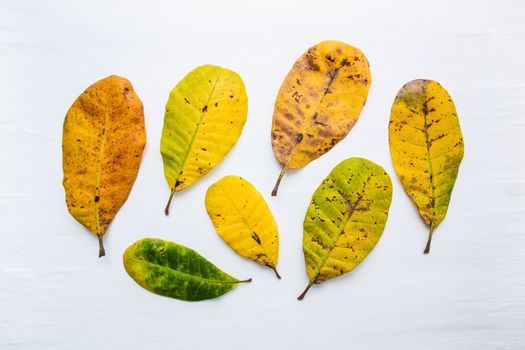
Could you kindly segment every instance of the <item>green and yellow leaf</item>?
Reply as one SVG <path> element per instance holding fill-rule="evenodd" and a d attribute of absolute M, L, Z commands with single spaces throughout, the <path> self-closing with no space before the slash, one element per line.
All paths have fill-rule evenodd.
<path fill-rule="evenodd" d="M 190 248 L 171 242 L 154 238 L 146 238 L 136 242 L 127 248 L 123 256 L 124 267 L 131 278 L 144 288 L 156 294 L 187 301 L 197 301 L 219 297 L 235 288 L 238 283 L 248 282 L 252 279 L 240 281 L 219 269 L 212 263 Z"/>
<path fill-rule="evenodd" d="M 220 237 L 234 250 L 244 257 L 251 259 L 262 265 L 267 266 L 274 270 L 276 276 L 280 278 L 276 268 L 278 257 L 279 243 L 277 225 L 268 205 L 261 194 L 251 183 L 240 177 L 231 175 L 224 177 L 212 185 L 207 191 L 205 201 L 207 211 Z"/>
<path fill-rule="evenodd" d="M 336 144 L 346 136 L 357 121 L 367 98 L 369 88 L 372 81 L 368 60 L 359 49 L 338 41 L 324 41 L 312 47 L 297 60 L 286 77 L 280 89 L 275 103 L 271 136 L 274 155 L 283 167 L 272 193 L 275 197 L 282 178 L 287 170 L 301 168 L 330 150 Z"/>
<path fill-rule="evenodd" d="M 405 190 L 417 207 L 420 214 L 430 231 L 424 254 L 429 252 L 433 232 L 443 220 L 446 214 L 464 151 L 463 139 L 454 103 L 446 90 L 436 81 L 419 79 L 407 83 L 398 93 L 392 106 L 389 128 L 390 151 L 395 169 L 402 183 Z"/>
<path fill-rule="evenodd" d="M 164 173 L 170 189 L 170 197 L 164 213 L 168 216 L 170 203 L 175 192 L 180 191 L 191 185 L 204 176 L 220 162 L 235 144 L 240 136 L 247 117 L 247 97 L 244 84 L 240 76 L 232 71 L 218 66 L 204 65 L 193 70 L 182 79 L 171 92 L 166 107 L 161 143 L 161 152 L 164 164 Z"/>
<path fill-rule="evenodd" d="M 71 215 L 99 238 L 99 257 L 105 254 L 102 238 L 116 214 L 127 198 L 137 175 L 146 141 L 143 106 L 132 85 L 127 79 L 113 75 L 94 83 L 77 98 L 66 114 L 63 130 L 62 148 L 63 152 L 63 185 L 65 189 L 67 206 Z"/>
<path fill-rule="evenodd" d="M 319 284 L 352 271 L 369 253 L 375 246 L 382 234 L 387 221 L 392 195 L 392 187 L 390 177 L 382 167 L 368 160 L 359 158 L 350 158 L 338 164 L 323 181 L 314 193 L 304 220 L 303 249 L 307 274 L 309 282 L 307 287 L 298 299 L 301 300 L 313 284 Z"/>

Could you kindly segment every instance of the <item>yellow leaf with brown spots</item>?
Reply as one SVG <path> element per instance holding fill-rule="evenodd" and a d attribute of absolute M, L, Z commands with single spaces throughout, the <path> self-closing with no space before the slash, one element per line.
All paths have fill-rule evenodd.
<path fill-rule="evenodd" d="M 207 211 L 220 237 L 234 250 L 244 257 L 251 259 L 274 270 L 276 276 L 280 278 L 276 268 L 278 257 L 279 243 L 277 225 L 268 205 L 259 191 L 248 181 L 240 177 L 231 175 L 224 177 L 208 188 L 205 201 Z"/>
<path fill-rule="evenodd" d="M 146 141 L 143 106 L 141 101 L 134 91 L 133 87 L 127 79 L 112 75 L 93 84 L 78 97 L 68 111 L 65 118 L 62 143 L 63 155 L 63 185 L 65 189 L 67 206 L 71 215 L 99 238 L 99 257 L 105 254 L 102 238 L 116 214 L 127 198 L 137 175 Z"/>
<path fill-rule="evenodd" d="M 170 195 L 165 210 L 165 214 L 169 215 L 169 207 L 174 194 L 190 186 L 211 171 L 228 153 L 240 137 L 247 117 L 247 106 L 248 100 L 243 81 L 238 74 L 228 69 L 211 65 L 205 65 L 196 68 L 186 75 L 175 87 L 171 92 L 166 107 L 161 142 L 161 150 L 164 166 L 164 173 L 170 189 Z"/>
<path fill-rule="evenodd" d="M 281 179 L 287 170 L 301 168 L 327 152 L 346 136 L 357 121 L 367 98 L 369 88 L 372 81 L 368 60 L 359 49 L 338 41 L 324 41 L 312 47 L 297 60 L 286 77 L 280 89 L 275 103 L 271 136 L 274 155 L 283 167 L 271 195 L 276 196 Z"/>
<path fill-rule="evenodd" d="M 443 220 L 446 214 L 464 151 L 464 144 L 459 122 L 454 103 L 446 90 L 437 81 L 417 79 L 405 84 L 398 93 L 392 106 L 389 128 L 390 151 L 395 169 L 402 183 L 405 190 L 417 207 L 420 214 L 430 231 L 424 254 L 429 252 L 433 232 Z"/>
<path fill-rule="evenodd" d="M 368 160 L 360 158 L 350 158 L 337 165 L 323 181 L 314 193 L 306 213 L 303 225 L 303 249 L 307 274 L 309 282 L 306 288 L 298 299 L 301 300 L 312 286 L 340 276 L 351 271 L 364 260 L 377 243 L 382 234 L 387 221 L 392 195 L 392 187 L 390 177 L 382 167 Z"/>

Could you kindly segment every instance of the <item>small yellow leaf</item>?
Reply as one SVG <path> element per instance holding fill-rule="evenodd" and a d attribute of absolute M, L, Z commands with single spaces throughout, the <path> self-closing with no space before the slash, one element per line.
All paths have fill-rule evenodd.
<path fill-rule="evenodd" d="M 309 279 L 308 285 L 298 299 L 301 300 L 312 286 L 340 276 L 351 271 L 364 260 L 377 243 L 382 234 L 387 221 L 392 195 L 392 187 L 390 177 L 382 167 L 368 160 L 360 158 L 351 158 L 343 161 L 335 167 L 319 186 L 313 195 L 304 220 L 303 249 L 307 274 Z"/>
<path fill-rule="evenodd" d="M 116 214 L 127 198 L 137 175 L 146 141 L 143 106 L 139 98 L 135 93 L 131 84 L 127 79 L 112 75 L 92 85 L 78 97 L 68 111 L 64 122 L 62 143 L 63 153 L 63 185 L 65 189 L 67 206 L 71 215 L 91 232 L 98 236 L 100 245 L 99 256 L 105 255 L 102 238 Z"/>
<path fill-rule="evenodd" d="M 330 150 L 336 144 L 346 136 L 357 121 L 367 98 L 369 88 L 372 81 L 368 60 L 359 49 L 338 41 L 324 41 L 312 47 L 297 60 L 285 79 L 279 91 L 275 104 L 271 136 L 274 155 L 281 165 L 282 169 L 271 195 L 276 195 L 281 180 L 287 170 L 301 168 Z"/>
<path fill-rule="evenodd" d="M 205 201 L 207 211 L 219 235 L 230 247 L 244 257 L 251 259 L 262 265 L 267 266 L 274 270 L 276 276 L 280 278 L 276 269 L 279 245 L 277 226 L 269 207 L 260 193 L 251 183 L 240 177 L 231 175 L 223 178 L 212 185 L 207 191 Z"/>
<path fill-rule="evenodd" d="M 164 173 L 170 189 L 170 196 L 164 213 L 168 216 L 170 203 L 176 191 L 180 191 L 191 185 L 204 176 L 222 160 L 235 144 L 240 136 L 247 117 L 247 97 L 244 84 L 240 76 L 232 71 L 218 66 L 204 65 L 193 70 L 182 79 L 171 92 L 166 107 L 161 142 L 161 152 L 164 164 Z"/>
<path fill-rule="evenodd" d="M 452 192 L 464 152 L 464 143 L 454 103 L 446 90 L 436 81 L 419 79 L 409 82 L 399 91 L 392 106 L 389 128 L 390 151 L 395 169 L 407 193 L 416 205 L 421 216 L 430 230 L 424 254 L 429 252 L 433 232 L 443 220 L 446 214 Z"/>

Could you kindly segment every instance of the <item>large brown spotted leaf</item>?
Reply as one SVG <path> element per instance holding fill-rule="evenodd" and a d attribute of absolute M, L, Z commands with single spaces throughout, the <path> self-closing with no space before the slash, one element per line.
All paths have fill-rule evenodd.
<path fill-rule="evenodd" d="M 139 98 L 135 93 L 131 84 L 127 79 L 113 75 L 94 83 L 77 98 L 67 113 L 63 128 L 63 184 L 65 189 L 67 206 L 71 215 L 99 238 L 99 257 L 105 254 L 102 238 L 116 214 L 127 198 L 137 174 L 146 140 L 143 106 Z"/>
<path fill-rule="evenodd" d="M 366 101 L 371 81 L 371 75 L 368 60 L 359 49 L 338 41 L 324 41 L 312 47 L 297 60 L 282 84 L 275 103 L 272 128 L 272 144 L 274 155 L 283 167 L 271 195 L 276 196 L 281 179 L 287 170 L 300 168 L 327 152 L 342 139 L 346 136 L 356 122 Z"/>

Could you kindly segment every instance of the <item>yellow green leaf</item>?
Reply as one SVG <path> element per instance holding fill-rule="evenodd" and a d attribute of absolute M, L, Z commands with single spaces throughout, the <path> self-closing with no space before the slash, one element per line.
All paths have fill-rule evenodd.
<path fill-rule="evenodd" d="M 146 141 L 143 107 L 131 84 L 127 79 L 113 75 L 94 83 L 77 98 L 66 114 L 63 130 L 62 146 L 63 150 L 63 185 L 65 189 L 68 210 L 73 217 L 99 238 L 99 257 L 105 254 L 102 238 L 116 214 L 127 198 L 137 175 Z"/>
<path fill-rule="evenodd" d="M 429 234 L 425 254 L 429 252 L 433 232 L 443 220 L 446 214 L 464 151 L 463 139 L 454 103 L 446 90 L 436 81 L 419 79 L 410 82 L 403 86 L 398 93 L 392 106 L 389 128 L 390 151 L 395 169 L 402 183 L 405 190 L 417 207 L 420 214 L 429 229 Z"/>
<path fill-rule="evenodd" d="M 251 183 L 240 177 L 231 175 L 224 177 L 212 185 L 207 191 L 205 201 L 207 211 L 220 237 L 234 250 L 244 257 L 251 259 L 262 265 L 267 266 L 274 270 L 276 276 L 280 278 L 276 269 L 279 246 L 277 225 L 271 212 L 262 195 Z"/>
<path fill-rule="evenodd" d="M 323 181 L 314 193 L 304 220 L 303 249 L 307 274 L 309 281 L 308 285 L 298 299 L 301 301 L 312 285 L 321 283 L 352 271 L 368 254 L 375 246 L 382 234 L 387 221 L 392 195 L 392 189 L 390 177 L 382 167 L 368 160 L 359 158 L 350 158 L 337 165 Z"/>
<path fill-rule="evenodd" d="M 171 92 L 166 107 L 161 142 L 161 152 L 164 164 L 164 173 L 170 189 L 170 196 L 165 211 L 168 216 L 171 201 L 175 192 L 180 191 L 194 183 L 205 175 L 221 161 L 235 144 L 240 136 L 247 117 L 247 97 L 244 84 L 241 78 L 237 73 L 221 67 L 210 65 L 203 65 L 190 72 L 179 82 Z"/>
<path fill-rule="evenodd" d="M 271 136 L 274 155 L 283 167 L 271 195 L 276 195 L 281 180 L 287 170 L 301 168 L 330 150 L 336 144 L 346 136 L 357 121 L 366 101 L 371 81 L 371 75 L 368 60 L 359 49 L 338 41 L 324 41 L 308 49 L 306 53 L 299 57 L 286 77 L 279 91 L 275 104 Z"/>
<path fill-rule="evenodd" d="M 239 283 L 250 282 L 251 279 L 240 281 L 219 269 L 212 263 L 190 248 L 171 242 L 155 238 L 145 238 L 136 242 L 127 248 L 123 256 L 123 261 L 126 271 L 132 279 L 144 288 L 156 294 L 187 301 L 199 301 L 218 297 L 234 289 Z"/>

